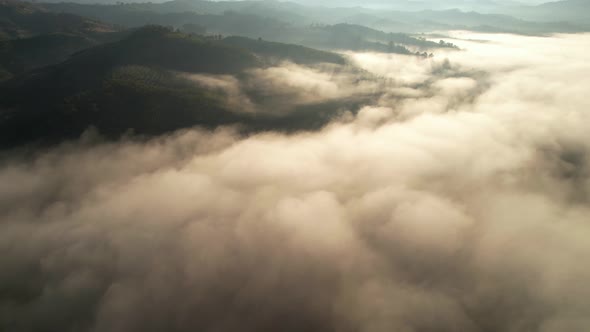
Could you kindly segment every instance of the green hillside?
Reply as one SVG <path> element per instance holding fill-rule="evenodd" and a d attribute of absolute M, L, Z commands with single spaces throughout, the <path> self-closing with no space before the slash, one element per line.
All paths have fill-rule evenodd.
<path fill-rule="evenodd" d="M 86 37 L 74 34 L 58 33 L 53 34 L 41 35 L 29 38 L 0 41 L 0 67 L 6 71 L 7 74 L 6 79 L 33 69 L 65 61 L 70 55 L 81 50 L 97 45 L 97 41 Z"/>
<path fill-rule="evenodd" d="M 93 33 L 115 31 L 111 25 L 100 22 L 96 20 L 83 17 L 69 13 L 51 12 L 38 5 L 30 3 L 13 0 L 0 0 L 0 39 L 4 39 L 25 38 L 40 34 L 61 33 Z"/>
<path fill-rule="evenodd" d="M 298 45 L 270 42 L 242 37 L 233 36 L 222 39 L 224 44 L 246 49 L 256 54 L 263 56 L 267 58 L 284 59 L 300 64 L 310 64 L 322 62 L 338 64 L 345 64 L 345 59 L 341 56 L 334 53 L 322 51 Z"/>
<path fill-rule="evenodd" d="M 161 26 L 148 26 L 137 30 L 122 40 L 97 46 L 77 53 L 63 63 L 29 72 L 6 81 L 0 88 L 0 146 L 5 147 L 31 142 L 50 143 L 77 137 L 88 127 L 93 126 L 108 137 L 115 138 L 131 130 L 139 135 L 155 135 L 196 125 L 211 127 L 227 124 L 240 124 L 247 130 L 264 130 L 269 127 L 288 130 L 312 126 L 321 126 L 329 120 L 331 112 L 344 106 L 325 107 L 321 113 L 301 108 L 301 114 L 273 115 L 254 115 L 230 109 L 223 91 L 217 91 L 202 87 L 179 73 L 221 74 L 239 77 L 248 69 L 263 67 L 277 61 L 288 60 L 308 64 L 320 62 L 344 63 L 344 59 L 338 55 L 297 46 L 241 38 L 211 39 L 177 32 Z"/>

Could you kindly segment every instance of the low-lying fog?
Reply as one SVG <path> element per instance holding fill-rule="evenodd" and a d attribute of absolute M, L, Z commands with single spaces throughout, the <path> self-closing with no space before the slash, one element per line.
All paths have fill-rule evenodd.
<path fill-rule="evenodd" d="M 95 143 L 89 136 L 31 157 L 4 155 L 0 168 L 0 331 L 94 331 L 98 332 L 169 331 L 360 331 L 364 332 L 495 331 L 579 332 L 590 329 L 590 266 L 586 262 L 590 254 L 590 68 L 588 57 L 590 35 L 531 37 L 456 32 L 454 41 L 463 51 L 439 52 L 431 59 L 386 54 L 348 54 L 351 61 L 377 77 L 378 81 L 287 64 L 253 73 L 250 83 L 288 93 L 292 101 L 345 98 L 360 91 L 374 95 L 372 106 L 346 111 L 321 131 L 288 135 L 270 132 L 245 138 L 229 127 L 212 132 L 194 129 L 144 142 Z M 233 102 L 256 108 L 231 78 L 196 77 L 199 81 L 231 86 Z"/>

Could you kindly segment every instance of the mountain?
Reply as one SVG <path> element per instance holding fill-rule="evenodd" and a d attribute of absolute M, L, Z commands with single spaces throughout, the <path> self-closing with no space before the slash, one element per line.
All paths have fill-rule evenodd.
<path fill-rule="evenodd" d="M 66 60 L 73 54 L 88 48 L 108 42 L 119 40 L 127 35 L 127 31 L 113 33 L 85 34 L 61 33 L 54 33 L 38 35 L 31 37 L 6 40 L 0 40 L 0 81 L 7 79 L 34 69 L 62 62 Z"/>
<path fill-rule="evenodd" d="M 311 27 L 301 43 L 307 45 L 332 49 L 338 49 L 358 51 L 374 51 L 386 53 L 416 54 L 408 48 L 422 50 L 430 50 L 444 48 L 458 48 L 454 45 L 449 43 L 437 43 L 420 38 L 413 37 L 406 34 L 396 33 L 387 33 L 359 25 L 343 23 L 332 25 Z"/>
<path fill-rule="evenodd" d="M 221 43 L 248 50 L 254 53 L 265 57 L 270 60 L 274 59 L 281 60 L 287 60 L 299 64 L 312 64 L 321 62 L 338 64 L 342 65 L 345 64 L 345 59 L 340 55 L 333 53 L 314 49 L 298 45 L 288 44 L 273 42 L 269 42 L 236 36 L 232 36 L 223 39 Z"/>
<path fill-rule="evenodd" d="M 590 0 L 566 0 L 562 1 L 549 2 L 535 6 L 529 6 L 525 7 L 521 6 L 511 8 L 511 12 L 525 19 L 543 22 L 550 21 L 554 22 L 556 21 L 571 22 L 582 25 L 586 27 L 590 26 Z"/>
<path fill-rule="evenodd" d="M 421 20 L 436 25 L 446 26 L 446 29 L 464 29 L 477 31 L 496 32 L 503 32 L 519 34 L 542 34 L 554 32 L 577 32 L 584 31 L 584 27 L 571 22 L 555 20 L 550 20 L 546 22 L 541 22 L 516 18 L 512 16 L 501 14 L 482 14 L 475 12 L 465 12 L 457 10 L 433 11 L 429 10 L 410 14 L 404 12 L 403 16 L 410 17 L 414 20 Z"/>
<path fill-rule="evenodd" d="M 269 14 L 264 5 L 276 11 L 286 12 L 288 7 L 293 10 L 295 17 L 304 16 L 305 7 L 272 2 L 232 2 L 214 3 L 199 1 L 192 3 L 175 1 L 170 3 L 156 4 L 97 5 L 85 5 L 68 3 L 46 4 L 46 8 L 56 11 L 65 11 L 80 15 L 87 15 L 119 26 L 136 27 L 151 23 L 171 26 L 188 31 L 187 26 L 198 27 L 198 31 L 205 31 L 210 34 L 237 35 L 256 39 L 261 38 L 268 41 L 292 43 L 322 49 L 361 50 L 407 54 L 413 54 L 417 49 L 422 51 L 449 46 L 425 41 L 405 34 L 383 32 L 356 24 L 304 24 L 296 19 L 292 21 L 282 21 Z M 236 9 L 259 7 L 256 14 L 240 11 Z M 200 8 L 206 12 L 182 11 L 180 10 Z M 221 9 L 236 8 L 220 13 Z"/>
<path fill-rule="evenodd" d="M 554 32 L 574 32 L 590 30 L 586 21 L 577 18 L 586 17 L 582 0 L 569 0 L 571 8 L 577 6 L 574 10 L 578 12 L 578 16 L 553 16 L 548 10 L 542 11 L 543 6 L 515 6 L 509 2 L 494 9 L 482 12 L 468 11 L 437 6 L 426 5 L 412 10 L 388 6 L 380 8 L 346 7 L 327 7 L 314 4 L 304 5 L 290 2 L 274 1 L 200 1 L 176 0 L 162 3 L 136 3 L 113 5 L 88 5 L 73 3 L 43 4 L 46 9 L 58 12 L 64 12 L 91 17 L 107 22 L 130 27 L 151 24 L 170 25 L 179 28 L 184 24 L 198 24 L 206 27 L 208 31 L 230 35 L 239 35 L 282 42 L 300 43 L 306 39 L 310 26 L 325 25 L 335 25 L 345 23 L 359 25 L 387 32 L 420 33 L 436 30 L 446 30 L 469 29 L 496 32 L 507 32 L 527 34 L 542 34 Z M 541 13 L 536 16 L 526 15 L 527 11 Z M 462 3 L 466 5 L 470 2 L 457 0 L 457 4 Z"/>
<path fill-rule="evenodd" d="M 72 54 L 87 48 L 103 43 L 117 40 L 125 36 L 125 32 L 120 31 L 110 24 L 72 14 L 51 12 L 37 4 L 7 0 L 0 0 L 0 81 L 7 79 L 33 69 L 65 61 Z"/>
<path fill-rule="evenodd" d="M 321 119 L 332 109 L 326 108 L 307 117 L 296 114 L 282 116 L 250 114 L 229 107 L 224 92 L 205 88 L 186 77 L 192 74 L 215 74 L 239 77 L 247 70 L 264 67 L 278 61 L 291 61 L 308 64 L 331 62 L 335 65 L 345 64 L 344 59 L 338 55 L 296 46 L 235 37 L 221 40 L 176 32 L 169 28 L 158 26 L 148 26 L 137 30 L 122 40 L 101 45 L 79 52 L 61 64 L 42 68 L 16 77 L 0 85 L 0 146 L 7 147 L 35 141 L 49 143 L 77 137 L 87 128 L 94 127 L 108 137 L 117 137 L 131 130 L 140 135 L 155 135 L 196 125 L 211 127 L 227 124 L 240 124 L 253 130 L 264 130 L 266 126 L 281 129 L 309 127 L 309 121 L 320 124 L 326 121 Z"/>
<path fill-rule="evenodd" d="M 25 72 L 33 69 L 61 62 L 65 60 L 72 54 L 81 50 L 94 46 L 97 42 L 89 38 L 75 34 L 55 33 L 56 34 L 41 35 L 29 38 L 0 41 L 0 67 L 5 73 L 4 78 L 8 78 Z M 0 80 L 4 79 L 0 76 Z"/>
<path fill-rule="evenodd" d="M 11 0 L 0 0 L 0 39 L 8 39 L 29 37 L 40 34 L 59 33 L 76 33 L 80 34 L 115 31 L 113 27 L 98 21 L 69 13 L 60 13 L 50 12 L 41 6 L 30 3 Z"/>

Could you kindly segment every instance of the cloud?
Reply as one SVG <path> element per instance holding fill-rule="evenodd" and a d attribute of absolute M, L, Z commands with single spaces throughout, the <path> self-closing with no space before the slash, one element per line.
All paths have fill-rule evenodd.
<path fill-rule="evenodd" d="M 230 109 L 239 110 L 237 111 L 250 113 L 256 111 L 256 107 L 247 95 L 244 94 L 241 87 L 240 82 L 236 77 L 229 75 L 215 75 L 187 73 L 179 73 L 180 76 L 190 80 L 205 88 L 215 91 L 222 92 L 224 95 L 224 99 Z"/>
<path fill-rule="evenodd" d="M 356 67 L 340 65 L 324 64 L 309 66 L 304 66 L 284 61 L 276 66 L 251 70 L 244 74 L 239 79 L 229 76 L 207 76 L 208 84 L 204 84 L 210 88 L 221 88 L 230 96 L 239 96 L 231 106 L 240 110 L 253 110 L 257 112 L 276 114 L 284 114 L 296 111 L 297 107 L 318 104 L 333 102 L 337 103 L 341 100 L 364 100 L 376 94 L 383 94 L 385 87 L 391 84 L 368 73 L 362 72 Z M 193 79 L 198 78 L 201 84 L 205 83 L 203 75 L 191 75 Z M 223 84 L 210 84 L 213 82 L 227 82 Z"/>
<path fill-rule="evenodd" d="M 391 84 L 369 104 L 317 131 L 287 135 L 270 132 L 244 137 L 229 128 L 211 132 L 193 129 L 145 142 L 75 142 L 32 155 L 3 156 L 0 172 L 0 330 L 15 331 L 252 331 L 271 330 L 294 331 L 580 331 L 588 328 L 590 267 L 583 263 L 590 254 L 588 191 L 590 187 L 588 101 L 584 94 L 590 87 L 583 78 L 590 73 L 582 46 L 589 36 L 563 36 L 547 38 L 499 36 L 492 43 L 462 45 L 469 50 L 415 63 L 413 68 L 402 69 L 404 56 L 387 63 L 378 53 L 359 57 L 376 73 L 409 71 L 407 82 Z M 296 98 L 339 97 L 354 85 L 336 89 L 320 71 L 288 66 L 257 73 L 271 82 L 281 81 L 299 91 Z M 489 61 L 480 60 L 486 53 L 502 55 Z M 504 49 L 523 48 L 512 58 Z"/>

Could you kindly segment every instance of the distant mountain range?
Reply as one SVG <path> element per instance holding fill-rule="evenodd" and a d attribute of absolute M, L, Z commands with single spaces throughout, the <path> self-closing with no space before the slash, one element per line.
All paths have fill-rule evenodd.
<path fill-rule="evenodd" d="M 274 1 L 214 1 L 192 0 L 175 0 L 173 5 L 165 1 L 132 1 L 136 3 L 151 3 L 156 4 L 165 3 L 166 11 L 196 11 L 202 13 L 221 13 L 227 10 L 234 10 L 246 13 L 258 8 L 257 14 L 262 8 L 268 14 L 281 19 L 285 19 L 285 11 L 299 14 L 310 11 L 317 13 L 321 12 L 320 8 L 336 9 L 336 12 L 353 11 L 371 11 L 375 12 L 394 11 L 410 12 L 458 10 L 469 12 L 473 11 L 483 14 L 504 14 L 520 19 L 545 22 L 550 21 L 563 21 L 583 23 L 589 19 L 588 9 L 590 4 L 588 0 L 566 0 L 553 2 L 534 0 L 443 0 L 398 0 L 394 1 L 386 0 L 371 0 L 367 1 L 349 0 L 325 0 L 321 1 L 301 0 L 296 0 L 292 2 Z M 82 4 L 116 4 L 122 2 L 115 0 L 80 0 L 74 2 Z M 305 20 L 308 16 L 299 16 L 300 20 Z M 48 2 L 62 2 L 57 0 Z"/>
<path fill-rule="evenodd" d="M 28 37 L 39 34 L 56 33 L 85 33 L 114 31 L 113 27 L 107 24 L 88 18 L 63 12 L 52 12 L 40 6 L 30 3 L 11 0 L 0 0 L 0 39 L 19 38 Z"/>
<path fill-rule="evenodd" d="M 203 26 L 212 24 L 207 22 L 206 15 L 222 15 L 232 12 L 243 21 L 248 20 L 247 15 L 262 17 L 267 21 L 253 20 L 272 29 L 289 26 L 294 27 L 303 27 L 313 24 L 332 25 L 342 23 L 352 23 L 390 32 L 418 33 L 439 30 L 467 29 L 484 31 L 535 34 L 558 32 L 574 32 L 590 30 L 590 15 L 587 9 L 590 0 L 569 0 L 535 6 L 528 6 L 509 3 L 497 7 L 493 10 L 468 11 L 433 5 L 425 5 L 410 10 L 403 6 L 391 6 L 379 9 L 360 7 L 331 7 L 274 1 L 229 1 L 176 0 L 163 3 L 139 3 L 104 6 L 69 3 L 48 4 L 44 7 L 53 11 L 70 13 L 97 18 L 106 22 L 127 25 L 145 24 L 146 20 L 155 23 L 175 25 L 178 21 L 202 22 Z M 254 30 L 254 23 L 249 23 L 253 26 L 241 26 L 246 32 Z M 415 5 L 419 2 L 409 1 Z"/>
<path fill-rule="evenodd" d="M 535 6 L 524 6 L 512 7 L 508 10 L 504 10 L 504 13 L 511 14 L 524 19 L 532 20 L 542 22 L 553 22 L 557 21 L 570 22 L 586 27 L 590 26 L 590 0 L 566 0 L 562 1 L 550 2 Z"/>

